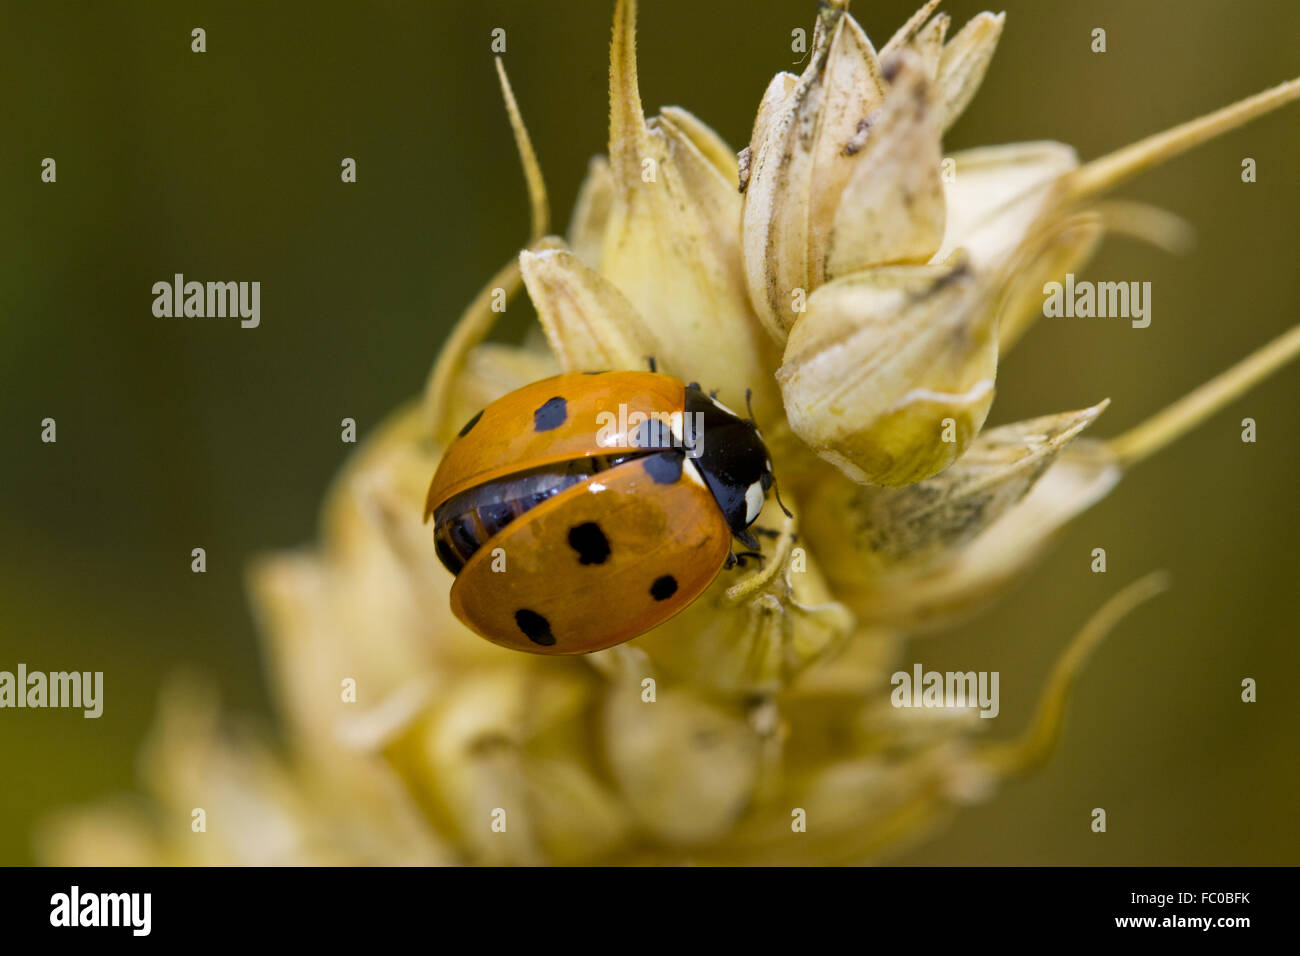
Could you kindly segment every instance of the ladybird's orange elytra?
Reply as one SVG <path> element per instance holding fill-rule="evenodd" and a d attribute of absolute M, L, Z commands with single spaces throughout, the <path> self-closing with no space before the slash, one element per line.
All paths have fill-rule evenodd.
<path fill-rule="evenodd" d="M 588 653 L 621 643 L 663 622 L 693 601 L 715 578 L 729 553 L 731 532 L 706 487 L 684 469 L 673 484 L 659 484 L 645 467 L 645 459 L 632 459 L 550 498 L 501 531 L 471 557 L 452 584 L 451 603 L 454 613 L 481 636 L 509 648 L 548 654 Z M 493 550 L 504 549 L 504 571 L 493 571 Z M 534 635 L 516 617 L 523 612 L 525 624 L 545 631 Z"/>
<path fill-rule="evenodd" d="M 753 550 L 758 543 L 746 529 L 756 518 L 771 482 L 770 462 L 755 425 L 715 402 L 698 388 L 661 373 L 621 372 L 566 374 L 534 383 L 492 402 L 468 422 L 449 446 L 432 480 L 424 513 L 434 517 L 434 538 L 440 560 L 456 575 L 450 597 L 453 613 L 476 633 L 501 646 L 542 654 L 584 654 L 624 642 L 660 624 L 694 601 L 728 563 L 733 535 Z"/>
<path fill-rule="evenodd" d="M 587 375 L 579 373 L 565 374 L 524 386 L 487 406 L 469 423 L 473 426 L 449 446 L 430 487 L 426 501 L 426 518 L 437 504 L 466 489 L 523 470 L 584 457 L 609 454 L 613 449 L 598 445 L 597 416 L 602 412 L 617 411 L 621 403 L 631 412 L 647 414 L 680 411 L 684 405 L 684 385 L 678 380 L 662 374 L 632 371 Z M 564 400 L 564 419 L 556 423 L 556 404 L 549 405 L 556 398 Z M 539 412 L 545 427 L 538 429 Z"/>

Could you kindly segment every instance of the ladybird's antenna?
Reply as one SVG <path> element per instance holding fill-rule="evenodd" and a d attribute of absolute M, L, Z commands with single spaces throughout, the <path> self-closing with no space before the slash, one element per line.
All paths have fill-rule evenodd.
<path fill-rule="evenodd" d="M 793 519 L 794 515 L 790 511 L 784 504 L 781 498 L 775 475 L 773 473 L 772 478 L 773 488 L 778 504 L 786 517 Z M 747 412 L 750 424 L 757 430 L 758 426 L 753 414 L 752 405 L 752 388 L 747 388 L 745 392 Z M 768 471 L 771 471 L 769 462 Z"/>
<path fill-rule="evenodd" d="M 774 475 L 773 478 L 773 489 L 779 506 L 787 518 L 793 518 L 794 516 L 784 504 L 781 498 L 779 490 L 779 486 Z"/>
<path fill-rule="evenodd" d="M 657 373 L 657 363 L 654 355 L 646 356 L 646 359 L 650 373 Z"/>

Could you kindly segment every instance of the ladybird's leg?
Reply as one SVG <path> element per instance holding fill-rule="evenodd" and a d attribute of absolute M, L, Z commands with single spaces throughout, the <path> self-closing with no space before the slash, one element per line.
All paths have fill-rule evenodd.
<path fill-rule="evenodd" d="M 745 599 L 764 587 L 780 569 L 785 566 L 791 549 L 796 538 L 794 517 L 790 516 L 784 519 L 770 558 L 760 569 L 746 576 L 726 590 L 726 595 L 728 600 L 734 603 Z"/>
<path fill-rule="evenodd" d="M 652 373 L 657 373 L 657 363 L 656 358 L 652 355 L 645 357 L 648 365 L 649 371 Z"/>

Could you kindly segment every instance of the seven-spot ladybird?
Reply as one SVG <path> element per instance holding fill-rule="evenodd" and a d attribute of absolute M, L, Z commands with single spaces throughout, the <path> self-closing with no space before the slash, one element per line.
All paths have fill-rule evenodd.
<path fill-rule="evenodd" d="M 495 401 L 473 417 L 449 446 L 433 478 L 426 501 L 425 520 L 433 516 L 436 554 L 456 577 L 450 596 L 453 613 L 474 631 L 501 646 L 544 654 L 586 653 L 624 642 L 658 625 L 691 603 L 732 560 L 732 536 L 754 551 L 759 545 L 748 529 L 760 513 L 773 479 L 769 457 L 756 425 L 724 407 L 696 386 L 656 372 L 567 373 L 528 385 Z"/>

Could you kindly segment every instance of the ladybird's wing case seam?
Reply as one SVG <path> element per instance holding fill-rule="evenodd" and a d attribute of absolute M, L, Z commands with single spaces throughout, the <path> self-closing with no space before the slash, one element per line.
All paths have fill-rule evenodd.
<path fill-rule="evenodd" d="M 633 444 L 623 424 L 633 412 L 645 415 L 670 414 L 684 410 L 686 392 L 682 383 L 671 376 L 646 372 L 610 372 L 597 375 L 570 373 L 533 383 L 488 404 L 467 430 L 449 445 L 429 487 L 424 510 L 425 521 L 441 503 L 471 487 L 524 471 L 566 461 L 610 453 Z"/>

